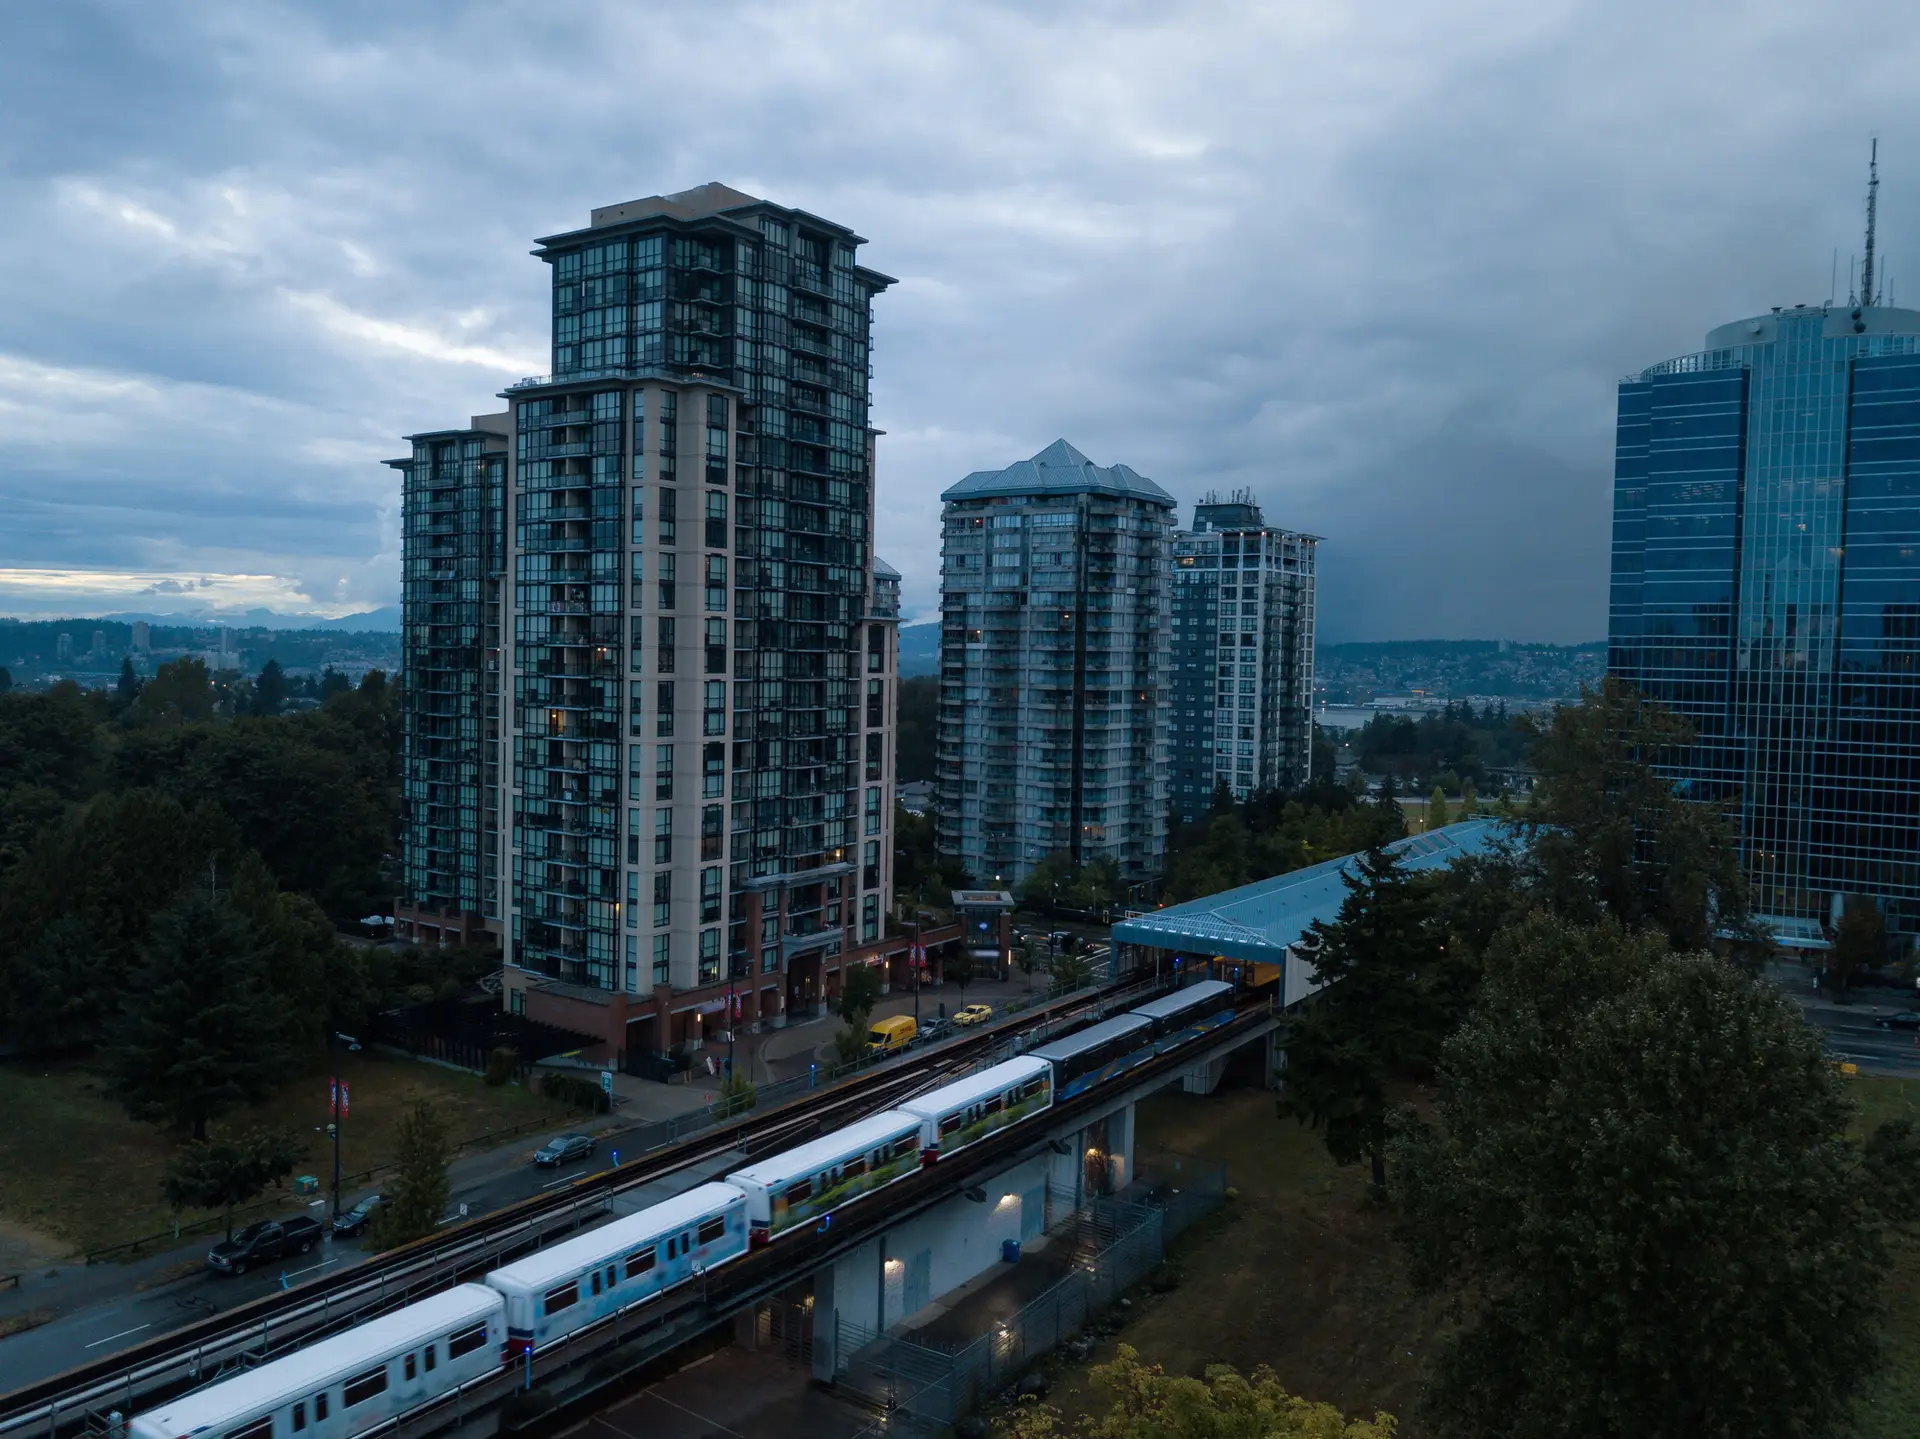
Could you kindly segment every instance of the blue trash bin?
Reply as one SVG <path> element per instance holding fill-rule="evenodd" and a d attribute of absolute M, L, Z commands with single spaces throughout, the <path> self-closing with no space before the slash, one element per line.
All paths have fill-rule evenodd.
<path fill-rule="evenodd" d="M 1005 1239 L 1002 1246 L 1002 1257 L 1004 1262 L 1011 1263 L 1017 1263 L 1021 1255 L 1021 1248 L 1020 1241 L 1013 1239 Z"/>

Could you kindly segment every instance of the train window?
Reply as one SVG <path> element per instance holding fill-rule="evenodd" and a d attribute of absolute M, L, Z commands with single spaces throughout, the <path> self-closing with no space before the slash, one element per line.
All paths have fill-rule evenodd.
<path fill-rule="evenodd" d="M 425 1369 L 431 1373 L 437 1366 L 437 1345 L 429 1344 L 423 1351 Z"/>
<path fill-rule="evenodd" d="M 455 1359 L 482 1348 L 487 1344 L 488 1333 L 486 1325 L 482 1324 L 450 1336 L 447 1341 L 449 1360 Z"/>
<path fill-rule="evenodd" d="M 649 1247 L 629 1254 L 625 1259 L 626 1277 L 630 1280 L 646 1273 L 655 1267 L 657 1260 L 656 1248 Z"/>
<path fill-rule="evenodd" d="M 984 1106 L 984 1114 L 989 1115 L 1001 1112 L 1004 1107 L 1003 1099 L 999 1094 L 988 1099 Z"/>
<path fill-rule="evenodd" d="M 722 1216 L 703 1221 L 697 1232 L 698 1243 L 705 1245 L 724 1237 L 727 1228 L 726 1219 Z"/>
<path fill-rule="evenodd" d="M 306 1407 L 304 1401 L 298 1401 L 292 1407 L 292 1427 L 295 1432 L 303 1431 L 306 1426 Z"/>
<path fill-rule="evenodd" d="M 692 1246 L 692 1235 L 689 1233 L 683 1233 L 680 1237 L 680 1252 L 683 1256 L 689 1252 Z"/>
<path fill-rule="evenodd" d="M 590 1291 L 592 1295 L 596 1296 L 601 1293 L 602 1284 L 600 1271 L 595 1270 L 590 1276 Z"/>
<path fill-rule="evenodd" d="M 797 1204 L 804 1201 L 810 1197 L 812 1192 L 812 1185 L 810 1180 L 803 1179 L 794 1184 L 785 1192 L 784 1197 L 789 1205 Z"/>
<path fill-rule="evenodd" d="M 579 1297 L 579 1288 L 577 1280 L 547 1291 L 544 1297 L 543 1312 L 548 1315 L 558 1313 L 573 1305 Z"/>
<path fill-rule="evenodd" d="M 416 1356 L 410 1352 L 405 1355 L 403 1360 L 404 1378 L 410 1381 L 416 1377 L 417 1367 Z"/>
<path fill-rule="evenodd" d="M 268 1415 L 227 1433 L 226 1439 L 271 1439 L 273 1428 L 272 1416 Z"/>
<path fill-rule="evenodd" d="M 318 1393 L 313 1397 L 314 1419 L 316 1424 L 326 1420 L 329 1412 L 329 1396 L 327 1392 L 323 1391 Z"/>
<path fill-rule="evenodd" d="M 940 1121 L 938 1131 L 940 1135 L 945 1136 L 961 1128 L 965 1122 L 965 1115 L 963 1111 L 957 1111 L 943 1117 Z"/>
<path fill-rule="evenodd" d="M 350 1408 L 366 1401 L 386 1391 L 390 1383 L 387 1368 L 383 1365 L 346 1381 L 343 1387 L 343 1405 Z"/>
<path fill-rule="evenodd" d="M 864 1175 L 867 1170 L 867 1161 L 863 1156 L 846 1162 L 843 1172 L 843 1180 L 850 1180 Z"/>
<path fill-rule="evenodd" d="M 618 1281 L 618 1266 L 617 1265 L 610 1265 L 606 1268 L 605 1275 L 606 1284 L 610 1290 Z"/>

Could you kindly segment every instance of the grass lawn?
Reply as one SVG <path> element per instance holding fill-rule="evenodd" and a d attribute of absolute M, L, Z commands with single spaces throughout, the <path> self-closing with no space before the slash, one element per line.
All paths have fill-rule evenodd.
<path fill-rule="evenodd" d="M 1885 1325 L 1886 1366 L 1868 1386 L 1861 1402 L 1857 1432 L 1861 1439 L 1910 1439 L 1920 1432 L 1920 1248 L 1910 1244 L 1895 1256 L 1889 1275 L 1886 1297 L 1889 1307 Z M 1862 1076 L 1849 1081 L 1861 1111 L 1861 1127 L 1864 1132 L 1887 1120 L 1905 1117 L 1920 1123 L 1920 1081 Z"/>
<path fill-rule="evenodd" d="M 1366 1167 L 1342 1168 L 1331 1162 L 1320 1138 L 1294 1120 L 1276 1120 L 1272 1094 L 1243 1089 L 1205 1097 L 1165 1092 L 1138 1107 L 1136 1144 L 1225 1162 L 1239 1198 L 1174 1242 L 1169 1256 L 1185 1273 L 1179 1289 L 1148 1304 L 1117 1340 L 1103 1341 L 1092 1362 L 1104 1361 L 1122 1340 L 1171 1373 L 1198 1375 L 1207 1364 L 1225 1362 L 1246 1372 L 1263 1363 L 1274 1367 L 1287 1390 L 1353 1414 L 1395 1413 L 1409 1435 L 1426 1343 L 1438 1323 L 1438 1305 L 1414 1295 L 1390 1234 L 1391 1214 L 1368 1200 Z M 1051 1399 L 1071 1415 L 1103 1405 L 1081 1370 L 1062 1378 Z"/>
<path fill-rule="evenodd" d="M 131 1119 L 106 1094 L 100 1076 L 81 1064 L 29 1065 L 0 1066 L 0 1191 L 0 1220 L 35 1232 L 77 1253 L 170 1230 L 174 1217 L 160 1197 L 160 1177 L 178 1138 Z M 351 1175 L 393 1160 L 399 1118 L 421 1097 L 434 1102 L 455 1142 L 558 1112 L 553 1106 L 516 1085 L 489 1089 L 477 1076 L 405 1059 L 354 1053 L 343 1058 L 342 1077 L 350 1087 L 350 1111 L 342 1127 L 342 1175 Z M 296 1169 L 331 1184 L 331 1146 L 322 1130 L 328 1119 L 329 1078 L 323 1074 L 300 1078 L 264 1104 L 230 1115 L 224 1122 L 233 1129 L 260 1123 L 286 1124 L 310 1140 L 306 1162 Z"/>
<path fill-rule="evenodd" d="M 1271 1094 L 1242 1090 L 1205 1098 L 1165 1092 L 1138 1107 L 1137 1144 L 1224 1162 L 1240 1197 L 1175 1242 L 1169 1256 L 1184 1272 L 1183 1283 L 1172 1294 L 1147 1300 L 1117 1340 L 1102 1341 L 1091 1362 L 1104 1362 L 1123 1341 L 1171 1373 L 1198 1374 L 1208 1363 L 1225 1362 L 1246 1372 L 1263 1363 L 1273 1367 L 1288 1390 L 1362 1417 L 1381 1409 L 1397 1416 L 1408 1439 L 1424 1432 L 1414 1421 L 1426 1348 L 1443 1323 L 1440 1305 L 1413 1294 L 1391 1234 L 1391 1214 L 1368 1201 L 1365 1169 L 1334 1166 L 1318 1137 L 1296 1122 L 1275 1119 Z M 1920 1246 L 1908 1246 L 1893 1262 L 1888 1284 L 1887 1365 L 1864 1392 L 1856 1433 L 1863 1439 L 1910 1439 L 1920 1432 Z M 1852 1081 L 1865 1130 L 1886 1119 L 1910 1115 L 1920 1122 L 1920 1081 L 1865 1077 Z M 1050 1398 L 1071 1416 L 1105 1405 L 1080 1368 L 1068 1368 Z"/>

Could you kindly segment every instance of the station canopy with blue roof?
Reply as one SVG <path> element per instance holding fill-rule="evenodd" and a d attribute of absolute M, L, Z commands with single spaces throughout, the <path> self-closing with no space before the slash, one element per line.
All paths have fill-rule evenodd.
<path fill-rule="evenodd" d="M 1350 855 L 1128 919 L 1112 927 L 1112 939 L 1116 949 L 1120 944 L 1283 966 L 1290 948 L 1300 940 L 1314 921 L 1332 922 L 1349 892 L 1342 876 L 1358 870 L 1359 855 Z M 1459 858 L 1488 852 L 1506 826 L 1500 820 L 1470 820 L 1394 842 L 1387 847 L 1409 872 L 1445 868 Z"/>

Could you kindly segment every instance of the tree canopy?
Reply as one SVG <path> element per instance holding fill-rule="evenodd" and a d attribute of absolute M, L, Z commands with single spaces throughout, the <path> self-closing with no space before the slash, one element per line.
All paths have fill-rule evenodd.
<path fill-rule="evenodd" d="M 227 1237 L 232 1238 L 233 1209 L 262 1193 L 267 1186 L 284 1180 L 304 1155 L 300 1138 L 287 1129 L 257 1127 L 237 1136 L 216 1129 L 210 1135 L 178 1150 L 169 1162 L 161 1184 L 163 1196 L 176 1211 L 189 1208 L 223 1209 Z"/>
<path fill-rule="evenodd" d="M 1681 949 L 1703 949 L 1717 928 L 1739 927 L 1746 921 L 1746 894 L 1734 824 L 1715 796 L 1684 793 L 1660 768 L 1696 743 L 1688 722 L 1610 676 L 1580 704 L 1558 707 L 1549 717 L 1524 719 L 1539 776 L 1525 821 L 1540 899 L 1558 912 L 1589 921 L 1606 914 L 1628 927 L 1657 926 Z"/>
<path fill-rule="evenodd" d="M 1262 1366 L 1247 1377 L 1228 1365 L 1210 1365 L 1201 1379 L 1167 1375 L 1160 1366 L 1143 1363 L 1134 1347 L 1121 1343 L 1112 1362 L 1094 1366 L 1089 1375 L 1110 1401 L 1107 1412 L 1087 1415 L 1076 1425 L 1067 1426 L 1058 1410 L 1045 1404 L 1016 1406 L 1000 1429 L 1005 1439 L 1235 1439 L 1391 1439 L 1398 1429 L 1393 1416 L 1377 1413 L 1371 1421 L 1345 1418 L 1333 1406 L 1309 1401 L 1287 1392 L 1272 1369 Z"/>
<path fill-rule="evenodd" d="M 1631 931 L 1609 918 L 1589 926 L 1538 913 L 1504 932 L 1487 953 L 1485 981 L 1470 1016 L 1441 1054 L 1442 1100 L 1431 1122 L 1403 1113 L 1393 1143 L 1395 1190 L 1417 1282 L 1458 1298 L 1462 1323 L 1442 1339 L 1427 1391 L 1431 1422 L 1439 1436 L 1818 1436 L 1844 1432 L 1851 1395 L 1876 1346 L 1876 1299 L 1888 1232 L 1915 1190 L 1915 1145 L 1905 1120 L 1862 1145 L 1847 1135 L 1852 1106 L 1816 1037 L 1779 991 L 1706 954 L 1675 954 L 1659 932 Z"/>

